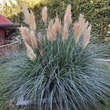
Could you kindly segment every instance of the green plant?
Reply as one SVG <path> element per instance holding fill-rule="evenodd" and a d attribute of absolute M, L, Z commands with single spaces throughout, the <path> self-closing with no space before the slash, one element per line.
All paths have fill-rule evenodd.
<path fill-rule="evenodd" d="M 44 34 L 38 33 L 37 35 L 36 31 L 35 18 L 32 12 L 29 12 L 25 6 L 23 7 L 25 14 L 27 24 L 28 23 L 30 30 L 28 28 L 24 27 L 21 28 L 21 32 L 23 36 L 27 52 L 28 57 L 25 56 L 25 59 L 21 61 L 24 62 L 20 66 L 16 71 L 10 73 L 10 76 L 7 84 L 9 89 L 7 93 L 7 90 L 5 95 L 10 96 L 10 99 L 13 98 L 16 100 L 21 96 L 23 96 L 25 100 L 29 101 L 28 107 L 32 108 L 34 103 L 35 109 L 42 110 L 81 110 L 94 110 L 101 109 L 102 105 L 106 104 L 108 97 L 110 97 L 109 92 L 110 94 L 110 83 L 109 68 L 103 68 L 108 63 L 104 59 L 110 55 L 106 53 L 110 46 L 104 44 L 98 45 L 93 44 L 89 42 L 90 38 L 91 26 L 85 20 L 83 15 L 80 15 L 78 22 L 74 23 L 73 29 L 72 27 L 71 10 L 71 5 L 68 5 L 65 15 L 64 20 L 64 25 L 62 28 L 61 22 L 58 17 L 58 13 L 55 20 L 50 20 L 47 31 L 44 31 Z M 42 16 L 46 28 L 47 22 L 47 8 L 45 7 L 42 12 Z M 37 37 L 35 37 L 35 33 L 36 33 Z"/>

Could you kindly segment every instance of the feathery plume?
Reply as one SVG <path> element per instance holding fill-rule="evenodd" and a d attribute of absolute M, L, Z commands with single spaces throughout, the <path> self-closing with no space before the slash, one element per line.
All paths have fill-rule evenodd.
<path fill-rule="evenodd" d="M 42 19 L 45 24 L 46 24 L 47 20 L 47 7 L 45 6 L 42 10 Z"/>
<path fill-rule="evenodd" d="M 84 34 L 83 44 L 83 48 L 85 48 L 88 44 L 90 40 L 90 35 L 92 26 L 90 25 L 87 29 Z"/>
<path fill-rule="evenodd" d="M 84 39 L 89 39 L 90 35 L 87 35 L 88 34 L 88 31 L 87 31 L 88 30 L 88 21 L 86 23 L 84 18 L 84 15 L 80 14 L 78 22 L 76 22 L 74 23 L 74 26 L 73 25 L 74 39 L 75 39 L 76 44 L 79 41 L 80 37 L 83 35 L 85 38 Z M 84 40 L 84 42 L 87 42 Z M 85 33 L 87 34 L 85 35 Z M 88 38 L 86 38 L 86 37 L 88 37 Z M 87 36 L 85 37 L 85 36 Z M 91 26 L 90 27 L 91 27 Z M 89 29 L 90 30 L 90 29 Z M 90 32 L 89 32 L 90 33 Z M 84 45 L 84 44 L 83 45 Z M 85 45 L 86 45 L 86 44 Z"/>
<path fill-rule="evenodd" d="M 25 42 L 26 47 L 27 51 L 27 52 L 28 57 L 32 60 L 35 60 L 36 58 L 36 57 L 35 53 L 34 53 L 32 48 Z"/>
<path fill-rule="evenodd" d="M 36 34 L 32 31 L 31 30 L 30 37 L 33 48 L 37 48 L 37 43 L 35 35 Z"/>
<path fill-rule="evenodd" d="M 47 35 L 48 34 L 47 36 L 49 40 L 53 41 L 53 39 L 51 29 L 53 24 L 53 20 L 51 20 L 48 25 Z"/>
<path fill-rule="evenodd" d="M 47 35 L 50 41 L 52 42 L 56 39 L 56 35 L 57 35 L 56 31 L 55 22 L 54 24 L 52 19 L 49 23 L 48 28 Z"/>
<path fill-rule="evenodd" d="M 23 11 L 25 16 L 25 20 L 28 25 L 29 25 L 31 29 L 36 30 L 36 26 L 35 17 L 32 11 L 29 12 L 24 2 L 23 1 L 22 8 L 23 6 Z"/>
<path fill-rule="evenodd" d="M 22 1 L 22 6 L 24 14 L 26 18 L 25 17 L 26 21 L 28 21 L 28 17 L 26 16 L 29 16 L 29 12 L 24 1 Z"/>
<path fill-rule="evenodd" d="M 76 42 L 77 43 L 79 39 L 79 34 L 78 36 L 79 32 L 79 25 L 76 21 L 73 26 L 74 38 Z"/>
<path fill-rule="evenodd" d="M 56 33 L 57 31 L 58 35 L 61 31 L 61 26 L 62 28 L 61 24 L 61 20 L 60 22 L 57 12 L 56 15 L 55 24 L 54 24 L 56 29 Z"/>
<path fill-rule="evenodd" d="M 81 14 L 80 14 L 78 22 L 75 22 L 73 28 L 74 36 L 76 43 L 78 42 L 81 36 L 81 35 L 85 29 L 84 28 L 83 26 L 85 26 L 85 20 L 83 15 Z"/>
<path fill-rule="evenodd" d="M 31 44 L 29 36 L 29 29 L 25 27 L 21 27 L 20 30 L 23 38 L 25 42 L 29 45 Z"/>
<path fill-rule="evenodd" d="M 70 3 L 67 7 L 64 18 L 64 23 L 67 23 L 68 27 L 72 22 L 72 20 L 71 15 L 72 17 L 71 10 L 71 5 Z"/>
<path fill-rule="evenodd" d="M 35 17 L 32 11 L 30 11 L 30 20 L 29 24 L 32 30 L 36 30 L 36 26 Z"/>
<path fill-rule="evenodd" d="M 63 32 L 62 39 L 65 40 L 67 39 L 68 35 L 68 28 L 67 24 L 64 24 Z"/>

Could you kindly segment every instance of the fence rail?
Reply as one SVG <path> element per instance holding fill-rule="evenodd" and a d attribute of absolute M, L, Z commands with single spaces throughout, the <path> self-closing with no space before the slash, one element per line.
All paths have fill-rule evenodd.
<path fill-rule="evenodd" d="M 0 57 L 8 56 L 13 54 L 17 52 L 19 48 L 20 44 L 20 42 L 19 41 L 15 41 L 15 42 L 4 45 L 0 46 Z"/>

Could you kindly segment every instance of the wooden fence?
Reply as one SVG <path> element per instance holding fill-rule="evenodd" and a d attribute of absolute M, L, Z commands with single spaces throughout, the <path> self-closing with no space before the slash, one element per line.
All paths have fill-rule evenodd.
<path fill-rule="evenodd" d="M 0 58 L 7 56 L 9 56 L 17 52 L 19 48 L 20 44 L 19 41 L 18 41 L 4 45 L 0 46 Z"/>

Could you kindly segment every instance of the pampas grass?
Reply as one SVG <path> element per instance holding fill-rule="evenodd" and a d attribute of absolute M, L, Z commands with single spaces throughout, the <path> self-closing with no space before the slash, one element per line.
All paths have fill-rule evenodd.
<path fill-rule="evenodd" d="M 21 33 L 24 37 L 24 41 L 27 48 L 27 56 L 24 57 L 23 64 L 19 65 L 19 70 L 16 70 L 16 72 L 11 72 L 10 76 L 8 79 L 8 85 L 3 86 L 10 88 L 5 94 L 16 100 L 21 96 L 23 96 L 24 100 L 28 100 L 29 103 L 26 106 L 27 110 L 29 106 L 29 108 L 34 110 L 101 110 L 102 106 L 106 104 L 107 100 L 110 96 L 110 77 L 108 74 L 109 68 L 104 69 L 104 65 L 108 63 L 103 60 L 97 60 L 99 59 L 103 59 L 110 55 L 105 52 L 109 49 L 108 45 L 96 45 L 91 43 L 90 40 L 91 25 L 84 19 L 84 15 L 80 15 L 78 20 L 72 25 L 71 14 L 71 5 L 68 5 L 66 11 L 64 18 L 64 23 L 60 22 L 57 14 L 55 19 L 49 20 L 48 29 L 46 27 L 46 33 L 44 34 L 38 33 L 35 39 L 35 34 L 32 33 L 36 30 L 34 28 L 30 28 L 31 35 L 24 34 L 21 28 Z M 29 46 L 28 39 L 28 35 L 31 43 Z M 46 24 L 47 21 L 43 19 Z M 34 104 L 35 108 L 32 108 Z M 71 26 L 73 25 L 73 29 Z"/>

